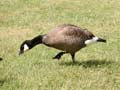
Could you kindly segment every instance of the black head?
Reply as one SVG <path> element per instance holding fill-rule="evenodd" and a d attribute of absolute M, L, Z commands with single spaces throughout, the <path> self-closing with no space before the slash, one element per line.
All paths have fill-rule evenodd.
<path fill-rule="evenodd" d="M 30 42 L 31 44 L 30 40 L 27 40 L 23 42 L 20 47 L 19 55 L 23 54 L 23 53 L 31 48 L 30 46 L 31 46 Z"/>

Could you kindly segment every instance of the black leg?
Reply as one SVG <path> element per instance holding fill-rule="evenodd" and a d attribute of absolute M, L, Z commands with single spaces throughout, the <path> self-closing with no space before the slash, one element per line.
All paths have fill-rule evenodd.
<path fill-rule="evenodd" d="M 60 52 L 54 57 L 52 58 L 54 59 L 58 59 L 59 60 L 63 55 L 64 54 L 67 52 Z"/>
<path fill-rule="evenodd" d="M 75 53 L 73 53 L 72 55 L 71 53 L 73 63 L 75 63 Z"/>

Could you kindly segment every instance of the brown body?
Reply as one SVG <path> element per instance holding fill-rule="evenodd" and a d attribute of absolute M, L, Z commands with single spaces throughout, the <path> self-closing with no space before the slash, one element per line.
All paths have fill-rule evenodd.
<path fill-rule="evenodd" d="M 92 36 L 94 35 L 85 29 L 82 29 L 74 25 L 67 24 L 63 24 L 63 25 L 58 26 L 49 32 L 44 36 L 42 42 L 43 40 L 43 43 L 51 47 L 53 47 L 57 49 L 65 51 L 69 53 L 74 53 L 78 51 L 80 49 L 84 47 L 85 47 L 85 41 L 87 40 Z"/>

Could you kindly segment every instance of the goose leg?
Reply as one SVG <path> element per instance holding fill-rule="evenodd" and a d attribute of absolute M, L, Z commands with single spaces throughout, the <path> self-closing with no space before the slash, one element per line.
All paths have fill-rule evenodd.
<path fill-rule="evenodd" d="M 75 53 L 73 53 L 72 55 L 71 53 L 73 63 L 75 63 Z"/>
<path fill-rule="evenodd" d="M 67 52 L 60 52 L 54 57 L 52 58 L 54 59 L 58 59 L 59 60 L 63 55 L 64 54 Z"/>

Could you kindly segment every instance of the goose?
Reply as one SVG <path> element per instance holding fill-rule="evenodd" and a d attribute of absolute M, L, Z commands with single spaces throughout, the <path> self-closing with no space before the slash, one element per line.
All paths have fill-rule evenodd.
<path fill-rule="evenodd" d="M 62 51 L 60 52 L 53 57 L 53 59 L 57 59 L 59 60 L 63 55 L 68 53 L 69 55 L 70 53 L 73 63 L 75 62 L 75 53 L 81 49 L 93 43 L 98 42 L 104 42 L 105 44 L 106 40 L 101 38 L 100 38 L 96 36 L 86 29 L 83 29 L 75 25 L 69 24 L 61 24 L 63 25 L 59 25 L 54 28 L 48 32 L 49 33 L 43 35 L 39 35 L 35 37 L 30 40 L 25 40 L 20 46 L 19 56 L 20 55 L 24 53 L 24 52 L 31 49 L 37 45 L 42 44 L 47 46 L 50 47 L 60 50 Z"/>

